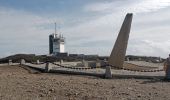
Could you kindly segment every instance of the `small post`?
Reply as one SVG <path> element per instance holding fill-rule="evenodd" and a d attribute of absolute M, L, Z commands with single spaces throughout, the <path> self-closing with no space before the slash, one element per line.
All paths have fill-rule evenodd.
<path fill-rule="evenodd" d="M 111 67 L 112 66 L 106 66 L 105 77 L 105 78 L 110 79 L 112 78 Z"/>
<path fill-rule="evenodd" d="M 12 65 L 12 60 L 10 58 L 8 61 L 8 65 Z"/>
<path fill-rule="evenodd" d="M 128 62 L 130 61 L 128 56 L 126 59 Z"/>
<path fill-rule="evenodd" d="M 21 59 L 20 64 L 20 65 L 24 65 L 25 64 L 25 60 L 23 59 Z"/>
<path fill-rule="evenodd" d="M 36 63 L 39 64 L 40 64 L 39 60 L 38 59 Z"/>
<path fill-rule="evenodd" d="M 166 74 L 165 79 L 170 80 L 170 55 L 169 53 L 169 58 L 168 56 L 166 63 L 167 61 L 166 69 L 165 67 L 165 72 Z"/>
<path fill-rule="evenodd" d="M 96 64 L 96 68 L 99 67 L 101 67 L 101 61 L 98 59 L 97 58 Z"/>
<path fill-rule="evenodd" d="M 61 59 L 60 61 L 60 65 L 63 64 L 64 61 Z"/>
<path fill-rule="evenodd" d="M 107 60 L 105 59 L 100 61 L 100 66 L 103 67 L 107 65 Z"/>
<path fill-rule="evenodd" d="M 88 61 L 86 61 L 83 59 L 82 63 L 84 67 L 89 67 L 89 65 Z"/>
<path fill-rule="evenodd" d="M 46 64 L 45 68 L 45 72 L 50 72 L 51 68 L 51 66 L 50 62 L 47 61 Z"/>

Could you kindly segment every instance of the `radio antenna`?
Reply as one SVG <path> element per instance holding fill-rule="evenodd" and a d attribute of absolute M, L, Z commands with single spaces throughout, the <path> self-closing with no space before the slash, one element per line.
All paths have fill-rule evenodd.
<path fill-rule="evenodd" d="M 55 35 L 56 33 L 56 21 L 55 23 Z"/>

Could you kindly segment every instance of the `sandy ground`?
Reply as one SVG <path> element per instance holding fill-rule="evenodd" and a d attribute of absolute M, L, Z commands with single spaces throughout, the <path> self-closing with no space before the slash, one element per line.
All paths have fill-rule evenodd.
<path fill-rule="evenodd" d="M 170 82 L 165 82 L 158 79 L 144 79 L 124 78 L 118 79 L 120 78 L 110 79 L 104 79 L 96 77 L 88 76 L 74 75 L 52 74 L 44 73 L 36 74 L 32 74 L 28 73 L 28 71 L 18 66 L 0 66 L 0 100 L 169 100 L 170 98 Z"/>

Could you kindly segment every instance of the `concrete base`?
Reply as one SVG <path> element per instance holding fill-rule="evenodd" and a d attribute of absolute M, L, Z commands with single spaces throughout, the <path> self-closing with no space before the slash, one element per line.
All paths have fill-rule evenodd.
<path fill-rule="evenodd" d="M 87 61 L 83 60 L 82 62 L 84 67 L 89 67 L 89 65 Z"/>
<path fill-rule="evenodd" d="M 65 63 L 64 62 L 61 58 L 60 63 L 61 64 Z"/>
<path fill-rule="evenodd" d="M 89 67 L 93 68 L 101 66 L 100 62 L 92 61 L 84 61 L 82 62 L 84 67 Z"/>
<path fill-rule="evenodd" d="M 82 60 L 82 64 L 84 67 L 88 67 L 88 62 L 84 60 Z"/>
<path fill-rule="evenodd" d="M 8 63 L 8 65 L 12 65 L 12 60 L 9 60 Z"/>
<path fill-rule="evenodd" d="M 105 77 L 105 78 L 109 79 L 112 78 L 111 67 L 110 66 L 106 66 Z"/>
<path fill-rule="evenodd" d="M 47 61 L 45 68 L 45 72 L 49 72 L 52 68 L 50 63 L 48 62 Z"/>
<path fill-rule="evenodd" d="M 170 65 L 167 65 L 166 72 L 166 76 L 164 77 L 168 80 L 170 80 Z"/>
<path fill-rule="evenodd" d="M 25 64 L 25 60 L 23 59 L 21 59 L 20 65 L 21 65 Z"/>
<path fill-rule="evenodd" d="M 101 61 L 96 61 L 96 67 L 101 67 Z"/>
<path fill-rule="evenodd" d="M 37 60 L 37 64 L 40 64 L 39 60 Z"/>

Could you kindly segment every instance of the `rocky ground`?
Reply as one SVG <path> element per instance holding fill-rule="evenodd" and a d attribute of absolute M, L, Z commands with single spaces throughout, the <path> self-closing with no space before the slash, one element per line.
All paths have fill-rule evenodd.
<path fill-rule="evenodd" d="M 0 66 L 0 100 L 169 100 L 170 98 L 170 82 L 161 81 L 160 79 L 145 79 L 125 78 L 103 79 L 98 77 L 86 76 L 73 75 L 53 74 L 44 73 L 34 74 L 29 73 L 28 71 L 18 66 Z"/>

